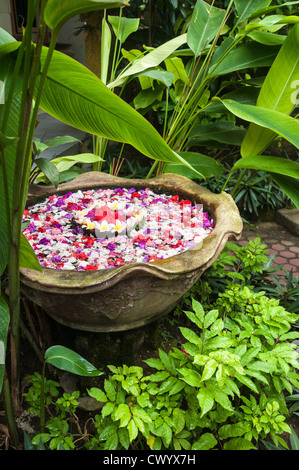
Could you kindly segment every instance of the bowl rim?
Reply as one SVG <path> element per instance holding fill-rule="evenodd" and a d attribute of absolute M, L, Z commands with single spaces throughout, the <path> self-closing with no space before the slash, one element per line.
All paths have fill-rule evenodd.
<path fill-rule="evenodd" d="M 191 249 L 163 260 L 151 261 L 146 263 L 138 262 L 130 263 L 117 267 L 93 271 L 59 270 L 42 267 L 42 272 L 26 268 L 20 268 L 21 282 L 26 285 L 41 290 L 55 290 L 58 294 L 63 291 L 102 290 L 113 285 L 126 277 L 141 274 L 154 276 L 162 279 L 169 280 L 180 275 L 184 275 L 198 269 L 203 271 L 214 262 L 230 237 L 239 239 L 243 228 L 243 223 L 236 205 L 231 195 L 225 192 L 215 194 L 184 176 L 168 173 L 149 179 L 133 179 L 118 177 L 102 172 L 91 171 L 80 175 L 70 182 L 62 184 L 58 186 L 30 185 L 28 191 L 27 206 L 51 195 L 82 189 L 91 189 L 99 187 L 132 187 L 141 189 L 147 187 L 157 191 L 167 191 L 174 194 L 180 194 L 204 204 L 204 210 L 209 212 L 212 216 L 215 224 L 213 231 L 200 243 Z"/>

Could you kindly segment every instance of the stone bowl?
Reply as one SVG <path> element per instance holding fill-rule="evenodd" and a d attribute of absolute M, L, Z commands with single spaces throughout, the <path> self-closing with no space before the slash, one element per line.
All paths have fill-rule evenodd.
<path fill-rule="evenodd" d="M 166 174 L 150 179 L 126 179 L 99 172 L 86 172 L 70 182 L 62 184 L 58 187 L 33 185 L 29 187 L 28 206 L 53 194 L 61 194 L 71 191 L 99 188 L 120 187 L 142 189 L 147 187 L 158 193 L 177 194 L 184 199 L 189 199 L 194 203 L 203 204 L 203 210 L 213 218 L 215 228 L 203 241 L 192 249 L 166 259 L 147 263 L 130 263 L 123 266 L 95 271 L 67 271 L 45 268 L 40 272 L 24 268 L 20 269 L 22 293 L 41 308 L 58 323 L 74 329 L 93 332 L 110 332 L 123 331 L 143 326 L 162 317 L 170 312 L 179 300 L 194 284 L 205 270 L 213 264 L 224 247 L 229 237 L 239 238 L 244 227 L 238 210 L 231 196 L 224 192 L 216 195 L 201 187 L 191 180 L 179 175 Z"/>

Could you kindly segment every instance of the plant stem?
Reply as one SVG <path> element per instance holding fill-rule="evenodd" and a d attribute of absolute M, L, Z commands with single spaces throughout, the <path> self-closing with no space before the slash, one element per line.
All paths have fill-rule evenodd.
<path fill-rule="evenodd" d="M 45 389 L 44 385 L 45 379 L 45 370 L 46 362 L 44 362 L 42 371 L 41 382 L 40 402 L 40 424 L 41 432 L 44 432 L 45 426 Z"/>
<path fill-rule="evenodd" d="M 154 160 L 156 161 L 154 162 L 146 177 L 146 179 L 150 178 L 158 163 L 158 160 Z"/>
<path fill-rule="evenodd" d="M 30 75 L 32 26 L 36 11 L 29 4 L 28 9 L 28 23 L 26 27 L 23 40 L 24 46 L 24 70 L 18 134 L 19 139 L 16 151 L 16 159 L 13 192 L 11 222 L 11 244 L 9 252 L 8 265 L 9 299 L 9 306 L 11 318 L 11 359 L 12 363 L 11 374 L 11 382 L 13 402 L 16 410 L 19 408 L 19 352 L 20 354 L 19 346 L 20 334 L 19 330 L 20 320 L 20 288 L 19 255 L 22 213 L 19 202 L 23 200 L 23 194 L 20 190 L 23 173 L 24 161 L 28 127 L 30 118 L 31 104 L 28 98 L 28 83 Z"/>
<path fill-rule="evenodd" d="M 17 429 L 13 410 L 12 399 L 10 389 L 9 381 L 7 377 L 6 370 L 4 370 L 3 393 L 2 392 L 3 397 L 3 401 L 5 410 L 5 415 L 11 441 L 14 448 L 18 448 L 19 444 L 18 432 Z"/>
<path fill-rule="evenodd" d="M 167 126 L 168 115 L 169 101 L 169 86 L 166 91 L 166 100 L 165 115 L 164 119 L 163 134 L 163 138 L 165 141 Z"/>
<path fill-rule="evenodd" d="M 53 31 L 51 40 L 44 66 L 38 85 L 35 97 L 35 105 L 32 113 L 33 94 L 35 90 L 39 73 L 40 61 L 46 26 L 43 20 L 43 13 L 45 4 L 47 0 L 42 3 L 40 30 L 38 37 L 33 64 L 31 64 L 31 56 L 32 46 L 31 42 L 32 34 L 32 26 L 36 11 L 29 4 L 28 9 L 28 24 L 26 28 L 24 37 L 25 57 L 22 97 L 19 126 L 19 140 L 17 148 L 17 155 L 14 182 L 14 196 L 12 210 L 11 233 L 11 245 L 9 255 L 8 267 L 9 277 L 9 304 L 11 315 L 11 332 L 14 348 L 12 348 L 12 362 L 15 366 L 15 370 L 12 369 L 12 390 L 15 407 L 18 407 L 19 372 L 20 336 L 20 285 L 19 258 L 22 216 L 26 197 L 29 174 L 29 167 L 31 160 L 32 142 L 41 96 L 46 77 L 47 72 L 57 39 L 58 31 Z"/>
<path fill-rule="evenodd" d="M 111 82 L 115 79 L 115 75 L 117 66 L 116 65 L 118 62 L 118 58 L 120 54 L 122 41 L 121 40 L 121 36 L 120 34 L 120 38 L 116 37 L 115 40 L 113 56 L 112 64 L 111 69 L 110 83 Z M 120 27 L 122 15 L 122 8 L 120 8 L 119 18 L 119 22 L 118 27 L 119 25 L 119 30 L 120 32 Z"/>
<path fill-rule="evenodd" d="M 222 192 L 224 191 L 226 187 L 233 172 L 231 170 L 230 172 L 221 191 Z"/>
<path fill-rule="evenodd" d="M 9 90 L 8 97 L 4 109 L 4 113 L 2 127 L 2 132 L 5 136 L 9 120 L 9 117 L 17 80 L 24 54 L 24 43 L 22 42 L 19 48 L 18 54 L 13 73 L 12 78 L 11 84 Z M 7 170 L 6 166 L 5 153 L 5 149 L 1 147 L 0 152 L 0 160 L 2 168 L 3 178 L 3 182 L 5 190 L 6 197 L 5 198 L 5 203 L 7 223 L 7 230 L 8 240 L 11 240 L 11 227 L 10 196 L 9 198 L 10 193 L 8 185 Z"/>
<path fill-rule="evenodd" d="M 235 197 L 236 192 L 238 187 L 242 180 L 247 170 L 245 169 L 243 169 L 235 185 L 235 186 L 232 191 L 231 194 L 232 197 Z"/>

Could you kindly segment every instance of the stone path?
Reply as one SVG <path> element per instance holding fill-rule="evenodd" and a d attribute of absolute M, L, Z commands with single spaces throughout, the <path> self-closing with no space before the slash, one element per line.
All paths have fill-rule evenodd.
<path fill-rule="evenodd" d="M 260 237 L 262 243 L 266 244 L 269 251 L 268 255 L 275 254 L 275 258 L 273 266 L 283 266 L 285 270 L 289 272 L 292 268 L 294 275 L 299 276 L 299 235 L 297 236 L 288 231 L 286 228 L 275 222 L 265 222 L 263 223 L 259 223 L 257 227 L 251 227 L 245 226 L 240 241 L 237 243 L 243 245 L 247 244 L 250 239 L 255 239 L 256 237 Z M 277 273 L 283 274 L 283 272 L 278 271 Z"/>

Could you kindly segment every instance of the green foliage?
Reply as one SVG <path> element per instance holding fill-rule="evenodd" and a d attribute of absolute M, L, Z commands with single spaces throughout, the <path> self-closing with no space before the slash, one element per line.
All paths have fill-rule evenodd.
<path fill-rule="evenodd" d="M 183 297 L 181 302 L 175 310 L 175 314 L 179 316 L 183 304 L 189 306 L 191 302 L 191 298 L 194 297 L 207 307 L 215 302 L 219 294 L 228 288 L 235 284 L 242 287 L 251 286 L 255 292 L 263 291 L 270 297 L 279 301 L 289 312 L 299 313 L 299 292 L 298 277 L 294 276 L 292 272 L 285 272 L 285 274 L 278 274 L 277 272 L 284 269 L 283 266 L 272 266 L 275 259 L 275 254 L 270 255 L 266 245 L 261 243 L 260 238 L 256 237 L 254 240 L 250 240 L 247 245 L 243 246 L 230 242 L 227 243 L 225 248 L 219 256 L 217 260 L 202 276 L 199 280 Z"/>
<path fill-rule="evenodd" d="M 230 284 L 218 297 L 210 309 L 205 309 L 198 300 L 192 297 L 189 310 L 184 310 L 185 323 L 179 330 L 186 341 L 181 348 L 175 347 L 167 352 L 159 348 L 157 357 L 145 360 L 146 366 L 154 371 L 146 373 L 144 367 L 123 365 L 118 367 L 110 365 L 102 387 L 93 387 L 87 390 L 89 395 L 101 403 L 101 413 L 94 416 L 95 431 L 85 444 L 85 448 L 101 450 L 140 449 L 207 450 L 212 449 L 245 450 L 258 448 L 262 441 L 271 439 L 275 446 L 289 447 L 279 435 L 292 432 L 286 421 L 289 415 L 287 396 L 294 397 L 294 390 L 299 389 L 298 364 L 299 355 L 293 342 L 299 335 L 292 327 L 298 318 L 296 314 L 288 312 L 277 300 L 268 298 L 263 292 L 254 292 L 251 287 Z M 32 441 L 36 446 L 41 438 L 51 448 L 57 448 L 60 444 L 72 449 L 72 440 L 66 417 L 75 413 L 79 393 L 75 392 L 72 396 L 65 394 L 54 402 L 57 414 L 56 421 L 52 418 L 45 424 L 49 432 L 36 435 Z M 25 399 L 34 400 L 35 393 L 28 393 Z"/>
<path fill-rule="evenodd" d="M 72 156 L 72 160 L 68 157 L 70 162 L 67 167 L 60 168 L 55 158 L 51 160 L 43 157 L 43 152 L 51 148 L 52 148 L 69 143 L 79 142 L 78 139 L 71 136 L 59 136 L 41 143 L 39 138 L 33 138 L 32 167 L 30 172 L 29 183 L 33 183 L 36 180 L 51 184 L 57 187 L 59 183 L 65 182 L 71 176 L 67 170 L 77 163 L 76 156 Z M 80 172 L 80 168 L 76 167 L 73 169 L 74 175 L 78 175 Z M 77 158 L 84 158 L 84 155 L 81 155 Z M 97 161 L 100 160 L 98 156 Z M 68 172 L 66 174 L 62 172 Z"/>
<path fill-rule="evenodd" d="M 270 173 L 279 187 L 298 207 L 298 163 L 276 156 L 272 157 L 260 155 L 278 135 L 282 135 L 294 145 L 298 146 L 298 124 L 291 114 L 297 104 L 296 85 L 299 72 L 298 52 L 299 48 L 299 28 L 297 15 L 271 14 L 280 12 L 281 5 L 270 5 L 272 0 L 246 2 L 233 0 L 227 2 L 219 8 L 217 2 L 211 4 L 202 0 L 196 0 L 190 16 L 185 11 L 183 27 L 180 34 L 154 49 L 148 46 L 143 53 L 135 49 L 123 52 L 124 59 L 129 60 L 129 65 L 122 70 L 111 86 L 118 86 L 138 77 L 137 84 L 134 88 L 138 93 L 133 100 L 134 106 L 144 114 L 156 112 L 162 135 L 170 146 L 192 163 L 192 168 L 183 167 L 178 161 L 159 166 L 163 171 L 187 174 L 191 178 L 197 178 L 194 168 L 204 177 L 221 173 L 223 166 L 218 160 L 215 164 L 213 149 L 217 148 L 223 151 L 223 147 L 232 149 L 243 156 L 232 168 L 231 175 L 241 167 L 243 177 L 250 168 Z M 286 25 L 293 25 L 285 36 L 280 30 Z M 172 74 L 167 84 L 162 78 L 162 73 Z M 180 40 L 185 49 L 175 47 L 174 43 Z M 197 151 L 202 146 L 209 155 L 203 155 Z M 251 123 L 246 131 L 244 121 Z M 266 78 L 260 76 L 266 68 Z"/>
<path fill-rule="evenodd" d="M 45 449 L 45 443 L 50 450 L 72 450 L 75 448 L 73 432 L 69 424 L 69 419 L 71 419 L 71 423 L 77 422 L 77 418 L 75 414 L 78 404 L 79 392 L 75 391 L 71 394 L 65 393 L 60 397 L 56 398 L 59 393 L 58 389 L 60 386 L 58 382 L 45 379 L 45 367 L 47 363 L 51 364 L 60 369 L 82 376 L 100 376 L 102 373 L 80 355 L 66 347 L 57 345 L 48 348 L 45 353 L 45 360 L 42 375 L 35 373 L 27 378 L 31 385 L 27 393 L 24 393 L 25 400 L 30 405 L 28 411 L 40 417 L 40 432 L 31 439 L 26 435 L 24 435 L 26 450 Z M 56 416 L 50 413 L 50 417 L 45 424 L 45 411 L 52 406 L 54 406 L 56 412 Z M 48 432 L 44 432 L 47 428 Z"/>
<path fill-rule="evenodd" d="M 54 345 L 47 349 L 45 353 L 45 363 L 49 363 L 58 368 L 80 376 L 99 376 L 103 374 L 103 372 L 97 369 L 90 363 L 80 355 L 74 351 L 70 349 L 60 345 Z"/>
<path fill-rule="evenodd" d="M 160 135 L 144 118 L 105 86 L 106 80 L 101 81 L 79 64 L 54 50 L 59 29 L 66 20 L 78 12 L 120 6 L 122 2 L 81 0 L 62 2 L 50 0 L 42 11 L 41 28 L 50 27 L 52 31 L 49 50 L 37 43 L 34 59 L 31 32 L 38 4 L 35 0 L 30 8 L 23 43 L 18 45 L 4 32 L 0 30 L 1 79 L 6 85 L 5 103 L 2 107 L 0 139 L 2 220 L 0 238 L 3 255 L 0 272 L 4 271 L 9 258 L 11 306 L 18 305 L 19 288 L 18 279 L 19 266 L 37 268 L 20 238 L 21 215 L 26 194 L 35 120 L 39 106 L 65 122 L 104 138 L 129 143 L 160 165 L 166 161 L 179 172 L 179 165 L 192 176 L 222 174 L 224 168 L 212 158 L 190 151 L 193 144 L 206 143 L 208 136 L 215 146 L 231 144 L 241 147 L 242 159 L 232 169 L 273 170 L 273 158 L 259 155 L 278 133 L 298 147 L 298 122 L 289 116 L 292 110 L 293 83 L 298 76 L 298 17 L 271 14 L 270 1 L 228 1 L 224 11 L 201 0 L 193 3 L 193 15 L 189 10 L 181 34 L 155 49 L 147 48 L 137 56 L 134 50 L 123 55 L 132 62 L 110 85 L 110 89 L 137 77 L 142 89 L 132 103 L 145 114 L 150 110 L 158 111 L 163 130 Z M 157 357 L 144 362 L 155 371 L 147 375 L 142 367 L 109 366 L 110 374 L 106 376 L 103 388 L 92 388 L 87 392 L 103 404 L 102 410 L 94 419 L 95 432 L 86 444 L 86 448 L 109 449 L 138 448 L 186 450 L 233 449 L 255 449 L 261 439 L 271 438 L 275 446 L 286 445 L 278 434 L 292 432 L 285 422 L 288 411 L 286 395 L 295 396 L 294 389 L 298 389 L 298 355 L 293 342 L 296 338 L 298 295 L 293 279 L 288 279 L 288 293 L 294 301 L 291 312 L 277 299 L 266 296 L 270 289 L 266 274 L 274 275 L 264 247 L 257 240 L 240 249 L 228 244 L 233 253 L 225 252 L 209 272 L 183 299 L 186 321 L 180 330 L 186 341 L 182 349 L 174 348 L 167 352 L 160 349 Z M 52 449 L 74 449 L 76 445 L 71 423 L 75 423 L 79 392 L 58 396 L 58 384 L 35 374 L 29 378 L 32 385 L 25 395 L 30 411 L 41 416 L 41 432 L 30 441 L 26 438 L 27 445 Z M 46 351 L 46 362 L 71 372 L 96 377 L 101 373 L 73 352 L 59 345 Z M 277 173 L 272 177 L 297 205 L 298 163 L 277 159 Z M 55 185 L 62 181 L 57 165 L 69 168 L 79 159 L 47 162 L 41 158 L 36 159 L 39 170 Z M 138 20 L 108 18 L 119 43 L 138 28 Z M 250 82 L 247 70 L 272 66 L 254 107 L 256 81 Z M 249 212 L 256 212 L 260 195 L 270 196 L 260 189 L 257 196 L 251 185 L 248 198 L 240 188 L 236 196 L 246 202 Z M 8 324 L 6 304 L 2 298 L 0 317 L 4 330 L 1 340 L 5 349 Z M 18 347 L 19 309 L 11 309 L 13 336 Z M 238 97 L 213 102 L 227 87 L 241 93 Z M 244 141 L 244 127 L 238 127 L 233 115 L 252 123 Z M 275 33 L 286 24 L 295 24 L 287 37 Z M 103 49 L 110 42 L 106 19 L 103 23 Z M 33 149 L 37 157 L 42 149 L 41 142 L 34 142 Z M 44 424 L 45 406 L 54 414 Z M 109 54 L 107 48 L 103 63 L 106 75 Z M 234 3 L 235 10 L 232 24 L 229 10 Z M 4 370 L 0 362 L 0 389 Z M 174 11 L 178 8 L 177 2 L 171 2 Z"/>
<path fill-rule="evenodd" d="M 42 151 L 41 143 L 33 139 L 39 107 L 66 123 L 90 133 L 117 141 L 129 143 L 150 158 L 168 160 L 164 150 L 171 157 L 171 161 L 184 161 L 181 157 L 172 150 L 154 127 L 127 103 L 107 88 L 105 84 L 85 67 L 69 57 L 56 51 L 55 47 L 61 26 L 71 17 L 80 13 L 124 6 L 123 2 L 95 0 L 66 1 L 62 3 L 55 0 L 28 2 L 26 21 L 22 41 L 18 42 L 0 27 L 0 52 L 1 60 L 0 81 L 2 86 L 0 108 L 0 202 L 1 206 L 0 221 L 0 276 L 8 266 L 9 302 L 11 321 L 11 332 L 16 349 L 14 363 L 18 369 L 20 313 L 19 303 L 20 293 L 19 266 L 34 269 L 40 269 L 32 248 L 21 238 L 21 224 L 27 193 L 33 151 L 34 157 Z M 51 183 L 57 186 L 66 176 L 62 178 L 55 163 L 42 158 L 36 158 L 36 164 Z M 114 25 L 114 30 L 118 39 L 126 36 L 138 27 L 138 21 L 121 21 L 120 28 Z M 51 30 L 49 47 L 43 47 L 46 28 Z M 34 45 L 32 41 L 33 25 L 37 30 L 37 39 Z M 71 159 L 70 167 L 79 161 L 78 157 Z M 90 154 L 81 155 L 86 161 L 90 161 Z M 35 24 L 37 11 L 39 11 L 39 23 Z M 1 365 L 0 390 L 2 387 L 2 367 Z M 102 159 L 93 155 L 94 161 L 98 162 Z M 18 377 L 17 371 L 13 376 Z"/>
<path fill-rule="evenodd" d="M 73 413 L 76 411 L 78 404 L 77 398 L 79 398 L 79 393 L 80 392 L 76 391 L 71 394 L 65 393 L 63 393 L 63 396 L 56 400 L 56 405 L 59 409 L 60 410 L 60 414 L 62 417 L 66 417 L 67 413 Z"/>
<path fill-rule="evenodd" d="M 291 450 L 299 450 L 299 439 L 294 429 L 290 426 L 291 430 L 290 443 Z M 267 441 L 263 441 L 265 440 L 262 441 L 265 446 L 267 450 L 285 450 L 285 448 L 284 443 L 276 445 L 273 444 Z"/>
<path fill-rule="evenodd" d="M 40 416 L 41 398 L 41 388 L 42 376 L 36 372 L 32 375 L 27 377 L 28 382 L 32 385 L 24 395 L 26 401 L 30 406 L 28 410 L 29 413 L 33 413 L 38 416 Z M 52 402 L 53 398 L 58 396 L 60 384 L 58 382 L 51 380 L 47 380 L 44 376 L 44 378 L 45 406 L 49 406 Z"/>
<path fill-rule="evenodd" d="M 297 389 L 294 393 L 286 398 L 286 402 L 291 404 L 289 408 L 289 411 L 292 416 L 293 414 L 299 416 L 299 390 Z"/>
<path fill-rule="evenodd" d="M 264 171 L 258 171 L 250 170 L 240 179 L 242 172 L 241 170 L 236 170 L 229 179 L 225 187 L 225 191 L 234 195 L 234 200 L 237 205 L 240 212 L 244 219 L 251 221 L 255 221 L 263 216 L 263 212 L 276 210 L 284 207 L 289 204 L 289 200 L 285 194 L 271 176 Z M 201 185 L 206 187 L 213 192 L 218 193 L 223 189 L 228 177 L 227 172 L 211 177 Z"/>
<path fill-rule="evenodd" d="M 40 433 L 33 437 L 32 442 L 33 446 L 38 446 L 41 441 L 43 445 L 47 444 L 50 451 L 51 450 L 74 450 L 75 447 L 73 434 L 70 432 L 70 428 L 67 420 L 66 420 L 61 417 L 53 417 L 48 420 L 46 427 L 49 432 Z"/>

